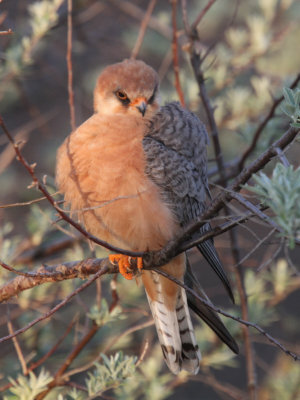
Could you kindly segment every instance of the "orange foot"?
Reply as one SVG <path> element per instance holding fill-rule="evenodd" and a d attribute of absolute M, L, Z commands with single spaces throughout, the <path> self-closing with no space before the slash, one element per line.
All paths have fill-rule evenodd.
<path fill-rule="evenodd" d="M 119 254 L 111 254 L 113 255 L 109 255 L 109 259 L 112 264 L 118 263 L 119 270 L 120 272 L 126 279 L 130 280 L 134 277 L 133 269 L 131 266 L 131 261 L 132 259 L 137 260 L 137 266 L 140 271 L 143 267 L 142 257 L 130 257 L 125 255 Z"/>

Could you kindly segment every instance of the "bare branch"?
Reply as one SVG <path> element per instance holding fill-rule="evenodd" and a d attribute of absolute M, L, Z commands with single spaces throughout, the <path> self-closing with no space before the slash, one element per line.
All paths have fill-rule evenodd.
<path fill-rule="evenodd" d="M 89 259 L 81 261 L 69 262 L 52 266 L 41 266 L 37 271 L 37 273 L 26 273 L 18 271 L 1 262 L 2 267 L 4 264 L 7 269 L 21 276 L 19 276 L 8 282 L 0 287 L 0 302 L 6 301 L 10 298 L 22 292 L 23 291 L 45 283 L 62 281 L 62 280 L 78 278 L 84 279 L 90 275 L 97 273 L 100 270 L 105 270 L 105 273 L 114 273 L 118 272 L 118 267 L 111 264 L 108 258 L 102 259 Z"/>
<path fill-rule="evenodd" d="M 202 10 L 199 14 L 194 22 L 191 26 L 191 30 L 192 32 L 196 30 L 197 27 L 200 23 L 203 18 L 209 10 L 211 7 L 216 1 L 217 0 L 209 0 L 207 4 Z"/>
<path fill-rule="evenodd" d="M 162 270 L 157 268 L 153 268 L 154 271 L 163 276 L 169 279 L 189 292 L 210 309 L 224 316 L 234 320 L 248 327 L 253 328 L 259 332 L 268 339 L 271 343 L 279 348 L 288 355 L 292 357 L 296 361 L 300 361 L 300 356 L 290 351 L 283 346 L 278 340 L 274 338 L 258 325 L 254 323 L 244 320 L 238 317 L 232 315 L 215 306 L 210 302 L 205 300 L 201 297 L 193 290 L 180 281 L 174 277 L 169 275 Z"/>
<path fill-rule="evenodd" d="M 282 150 L 278 148 L 275 149 L 278 155 L 278 156 L 282 163 L 285 167 L 289 167 L 290 165 L 290 164 L 287 158 Z"/>
<path fill-rule="evenodd" d="M 112 338 L 104 347 L 101 352 L 105 354 L 108 351 L 114 346 L 115 346 L 118 341 L 128 335 L 134 332 L 141 330 L 154 324 L 154 320 L 151 318 L 152 319 L 145 322 L 140 323 L 127 329 L 119 335 Z M 97 355 L 93 360 L 82 366 L 74 369 L 70 371 L 63 375 L 62 379 L 66 380 L 69 377 L 82 372 L 85 371 L 93 366 L 95 362 L 96 362 L 101 359 L 101 355 Z"/>
<path fill-rule="evenodd" d="M 111 3 L 115 6 L 119 7 L 122 11 L 126 13 L 132 17 L 141 21 L 144 19 L 145 14 L 143 9 L 137 6 L 129 1 L 125 0 L 120 1 L 118 0 L 111 0 Z M 172 32 L 170 28 L 162 23 L 161 21 L 156 18 L 152 16 L 149 20 L 148 26 L 159 33 L 163 36 L 170 40 L 171 40 L 172 36 Z"/>
<path fill-rule="evenodd" d="M 52 347 L 45 355 L 41 357 L 38 361 L 34 362 L 29 366 L 28 371 L 31 371 L 35 369 L 41 365 L 53 354 L 54 354 L 57 349 L 63 341 L 69 334 L 71 331 L 73 327 L 76 322 L 77 318 L 75 317 L 69 324 L 67 327 L 67 328 L 63 334 Z"/>
<path fill-rule="evenodd" d="M 214 148 L 215 156 L 221 180 L 222 186 L 225 186 L 226 180 L 224 162 L 219 139 L 219 134 L 218 130 L 214 116 L 214 110 L 212 106 L 206 89 L 204 76 L 201 67 L 202 61 L 199 53 L 193 47 L 192 49 L 190 59 L 194 74 L 199 87 L 201 99 L 206 112 L 207 117 L 211 132 Z M 194 38 L 191 42 L 193 43 Z"/>
<path fill-rule="evenodd" d="M 70 118 L 70 123 L 72 131 L 74 131 L 76 127 L 75 118 L 74 98 L 73 85 L 73 79 L 72 56 L 72 0 L 68 0 L 67 2 L 68 6 L 68 14 L 67 21 L 68 25 L 67 34 L 67 54 L 66 58 L 67 62 L 68 78 L 68 92 L 69 98 Z"/>
<path fill-rule="evenodd" d="M 97 279 L 101 276 L 107 273 L 107 272 L 109 268 L 105 267 L 101 268 L 96 274 L 85 283 L 75 290 L 70 294 L 62 301 L 50 310 L 39 317 L 32 321 L 22 328 L 21 328 L 17 330 L 13 333 L 7 336 L 0 338 L 0 343 L 1 343 L 10 339 L 22 333 L 23 333 L 39 322 L 48 318 L 51 316 L 61 308 L 73 297 L 82 291 L 87 287 L 89 286 Z"/>
<path fill-rule="evenodd" d="M 251 249 L 243 258 L 239 260 L 239 262 L 235 265 L 232 267 L 234 268 L 241 264 L 251 256 L 257 249 L 273 235 L 276 230 L 274 227 L 268 234 L 264 237 L 252 248 Z"/>
<path fill-rule="evenodd" d="M 36 400 L 42 400 L 49 392 L 53 388 L 63 383 L 62 376 L 72 363 L 77 357 L 86 345 L 93 337 L 97 333 L 101 326 L 93 323 L 91 328 L 89 330 L 86 335 L 85 334 L 73 349 L 67 358 L 66 358 L 61 366 L 55 374 L 53 380 L 48 384 L 48 388 L 37 396 Z"/>
<path fill-rule="evenodd" d="M 119 253 L 134 257 L 141 257 L 143 253 L 124 250 L 114 246 L 102 240 L 101 240 L 87 232 L 81 225 L 76 222 L 65 213 L 57 204 L 43 183 L 39 181 L 34 172 L 35 165 L 30 165 L 25 159 L 20 151 L 18 144 L 14 140 L 7 128 L 3 120 L 0 115 L 0 125 L 6 135 L 13 146 L 17 156 L 17 158 L 20 162 L 25 168 L 33 180 L 32 185 L 37 187 L 45 196 L 49 202 L 55 209 L 61 217 L 76 229 L 84 236 L 93 242 L 110 250 Z"/>
<path fill-rule="evenodd" d="M 179 70 L 178 46 L 177 37 L 177 25 L 176 18 L 177 4 L 177 0 L 171 0 L 172 8 L 172 25 L 173 31 L 172 46 L 173 62 L 173 66 L 175 77 L 175 86 L 179 99 L 180 102 L 183 107 L 185 107 L 185 103 L 183 91 L 180 83 Z"/>
<path fill-rule="evenodd" d="M 247 159 L 252 153 L 253 152 L 262 133 L 267 124 L 274 116 L 276 110 L 278 106 L 282 101 L 284 98 L 284 96 L 278 97 L 280 98 L 275 99 L 268 113 L 261 123 L 258 126 L 256 130 L 253 135 L 253 138 L 251 144 L 241 157 L 238 164 L 238 169 L 241 171 L 243 168 Z M 295 88 L 300 80 L 300 73 L 299 73 L 291 85 L 290 88 Z"/>
<path fill-rule="evenodd" d="M 131 58 L 134 59 L 136 58 L 139 52 L 142 45 L 145 34 L 152 14 L 155 6 L 157 2 L 157 0 L 150 0 L 146 12 L 142 21 L 137 39 L 135 44 L 131 53 Z"/>
<path fill-rule="evenodd" d="M 27 364 L 26 363 L 21 347 L 17 338 L 18 337 L 12 337 L 12 339 L 17 355 L 21 365 L 23 374 L 26 375 L 28 372 Z M 14 333 L 14 329 L 11 321 L 9 319 L 7 322 L 8 330 L 9 334 L 13 335 Z"/>

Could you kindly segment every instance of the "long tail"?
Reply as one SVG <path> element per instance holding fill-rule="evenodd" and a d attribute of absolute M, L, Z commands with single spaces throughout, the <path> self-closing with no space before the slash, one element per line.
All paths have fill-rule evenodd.
<path fill-rule="evenodd" d="M 187 302 L 186 294 L 183 289 L 172 283 L 170 288 L 170 282 L 163 277 L 152 271 L 145 271 L 145 275 L 143 279 L 145 286 L 148 299 L 165 360 L 170 370 L 176 375 L 183 369 L 193 374 L 197 374 L 199 370 L 199 363 L 201 359 L 201 355 L 196 342 L 193 328 Z"/>
<path fill-rule="evenodd" d="M 237 354 L 239 353 L 239 349 L 237 343 L 226 328 L 221 320 L 218 315 L 201 302 L 195 297 L 188 292 L 187 294 L 188 304 L 191 309 L 204 321 L 233 352 Z M 201 287 L 201 286 L 193 272 L 188 260 L 187 258 L 186 262 L 187 262 L 185 275 L 184 280 L 185 284 L 196 292 L 200 297 L 209 302 L 209 299 Z"/>

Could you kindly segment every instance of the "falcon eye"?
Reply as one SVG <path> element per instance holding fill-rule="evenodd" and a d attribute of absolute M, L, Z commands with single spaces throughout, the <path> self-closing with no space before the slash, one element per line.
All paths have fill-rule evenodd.
<path fill-rule="evenodd" d="M 119 90 L 118 89 L 115 93 L 116 97 L 125 105 L 129 104 L 130 102 L 129 98 L 128 97 L 125 93 Z"/>

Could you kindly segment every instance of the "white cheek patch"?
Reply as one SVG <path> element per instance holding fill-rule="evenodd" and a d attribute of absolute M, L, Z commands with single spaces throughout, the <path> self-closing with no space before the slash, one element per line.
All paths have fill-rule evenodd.
<path fill-rule="evenodd" d="M 106 115 L 109 114 L 114 114 L 120 112 L 120 107 L 124 108 L 123 107 L 117 99 L 113 97 L 109 98 L 104 98 L 98 99 L 97 110 L 99 112 Z"/>

